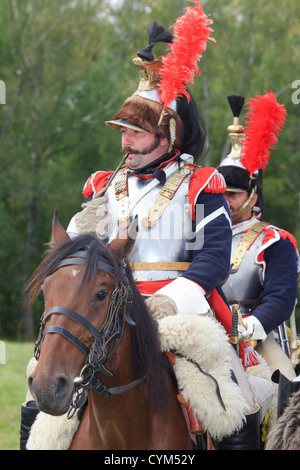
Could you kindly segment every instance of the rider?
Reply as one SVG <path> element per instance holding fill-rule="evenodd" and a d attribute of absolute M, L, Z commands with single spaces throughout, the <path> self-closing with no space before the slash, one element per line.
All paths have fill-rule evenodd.
<path fill-rule="evenodd" d="M 234 95 L 228 97 L 234 116 L 234 124 L 228 128 L 233 150 L 221 163 L 218 169 L 225 179 L 227 186 L 225 196 L 230 208 L 232 220 L 232 251 L 231 268 L 228 278 L 222 287 L 229 304 L 239 304 L 245 327 L 244 334 L 253 334 L 252 339 L 259 343 L 256 349 L 266 360 L 272 370 L 279 368 L 290 378 L 295 377 L 294 367 L 288 357 L 274 339 L 274 331 L 277 327 L 279 333 L 285 333 L 285 323 L 291 316 L 296 302 L 299 259 L 295 237 L 289 233 L 261 220 L 261 210 L 263 206 L 262 181 L 262 170 L 266 167 L 269 157 L 269 149 L 277 140 L 276 136 L 285 122 L 286 109 L 276 101 L 275 95 L 271 92 L 250 100 L 248 119 L 246 130 L 239 124 L 239 117 L 245 98 Z"/>
<path fill-rule="evenodd" d="M 155 42 L 154 36 L 159 27 L 153 21 L 149 34 L 149 43 L 145 49 L 138 52 L 138 57 L 132 61 L 139 68 L 140 80 L 138 90 L 126 100 L 118 112 L 105 124 L 122 132 L 122 152 L 128 155 L 125 166 L 118 171 L 103 197 L 102 192 L 112 172 L 97 171 L 87 181 L 82 192 L 88 201 L 84 209 L 72 218 L 67 231 L 71 235 L 88 231 L 111 240 L 116 237 L 119 229 L 126 228 L 132 217 L 138 215 L 138 231 L 133 251 L 129 257 L 134 278 L 141 293 L 149 297 L 148 302 L 157 316 L 160 312 L 209 314 L 212 305 L 218 318 L 230 333 L 231 314 L 223 298 L 219 285 L 228 276 L 231 242 L 231 224 L 230 215 L 224 195 L 226 188 L 223 177 L 213 168 L 201 168 L 197 166 L 204 146 L 205 136 L 204 125 L 191 95 L 181 96 L 171 102 L 163 113 L 160 97 L 163 92 L 158 69 L 163 66 L 162 60 L 154 60 L 151 50 Z M 100 191 L 101 197 L 95 197 Z"/>

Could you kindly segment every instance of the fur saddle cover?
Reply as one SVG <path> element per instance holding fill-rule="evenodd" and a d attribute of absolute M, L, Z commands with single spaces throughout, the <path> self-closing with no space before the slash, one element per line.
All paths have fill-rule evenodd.
<path fill-rule="evenodd" d="M 80 422 L 76 414 L 70 419 L 67 418 L 67 414 L 60 416 L 54 416 L 41 412 L 37 416 L 31 428 L 30 435 L 26 447 L 27 450 L 69 450 L 73 438 L 79 426 Z"/>
<path fill-rule="evenodd" d="M 178 315 L 166 317 L 158 321 L 158 327 L 162 352 L 173 350 L 186 357 L 176 357 L 174 366 L 174 370 L 178 383 L 179 392 L 192 409 L 194 414 L 200 421 L 205 431 L 208 431 L 212 439 L 220 439 L 233 433 L 242 427 L 249 407 L 239 387 L 231 378 L 230 344 L 224 328 L 212 317 L 192 315 Z M 27 450 L 68 450 L 79 425 L 79 420 L 75 414 L 69 421 L 66 415 L 55 417 L 40 412 L 33 424 L 27 445 Z M 226 411 L 222 407 L 216 392 L 216 384 L 210 375 L 217 381 Z M 187 359 L 195 361 L 205 373 L 200 372 L 196 365 Z"/>
<path fill-rule="evenodd" d="M 214 319 L 208 316 L 190 315 L 179 315 L 169 316 L 158 321 L 161 349 L 164 353 L 174 349 L 181 357 L 176 357 L 173 368 L 177 379 L 179 392 L 192 409 L 194 414 L 200 421 L 205 431 L 208 431 L 212 439 L 219 439 L 232 434 L 240 429 L 244 423 L 245 415 L 249 410 L 249 406 L 246 401 L 239 386 L 232 380 L 231 375 L 232 366 L 230 356 L 230 344 L 224 328 Z M 216 392 L 216 384 L 212 377 L 217 381 L 221 397 L 226 410 L 222 406 Z M 202 373 L 192 361 L 196 362 L 201 367 Z"/>

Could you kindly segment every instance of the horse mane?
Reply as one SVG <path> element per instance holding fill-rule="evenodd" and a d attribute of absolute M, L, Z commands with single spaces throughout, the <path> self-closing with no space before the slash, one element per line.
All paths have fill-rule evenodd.
<path fill-rule="evenodd" d="M 169 395 L 164 372 L 168 364 L 160 350 L 157 324 L 152 318 L 148 310 L 143 297 L 139 292 L 133 279 L 130 268 L 127 262 L 126 273 L 122 270 L 118 261 L 105 243 L 96 237 L 90 234 L 84 234 L 59 244 L 49 249 L 46 253 L 42 261 L 33 274 L 25 290 L 25 298 L 30 305 L 35 301 L 39 293 L 44 280 L 55 271 L 62 260 L 70 256 L 77 251 L 87 250 L 87 263 L 82 280 L 83 284 L 87 285 L 95 279 L 98 269 L 97 265 L 100 258 L 116 269 L 117 277 L 117 281 L 122 282 L 129 281 L 133 294 L 131 317 L 137 326 L 130 326 L 133 352 L 134 359 L 137 367 L 137 371 L 141 377 L 146 377 L 146 382 L 149 396 L 149 400 L 155 411 L 163 411 L 168 399 Z"/>
<path fill-rule="evenodd" d="M 300 450 L 300 389 L 298 391 L 292 394 L 289 400 L 289 402 L 283 413 L 277 421 L 274 428 L 269 432 L 266 450 Z"/>

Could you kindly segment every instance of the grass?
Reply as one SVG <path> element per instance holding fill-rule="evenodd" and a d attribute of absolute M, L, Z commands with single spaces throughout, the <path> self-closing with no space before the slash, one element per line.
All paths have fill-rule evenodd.
<path fill-rule="evenodd" d="M 27 391 L 27 386 L 26 371 L 28 362 L 33 355 L 34 344 L 30 343 L 22 343 L 5 341 L 5 364 L 0 364 L 0 450 L 19 450 L 19 439 L 21 404 L 24 402 Z"/>

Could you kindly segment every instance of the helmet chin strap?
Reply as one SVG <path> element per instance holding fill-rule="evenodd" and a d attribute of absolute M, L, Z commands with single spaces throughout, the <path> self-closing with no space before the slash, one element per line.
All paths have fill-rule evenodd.
<path fill-rule="evenodd" d="M 239 207 L 239 208 L 232 212 L 231 211 L 231 216 L 233 216 L 241 213 L 248 208 L 255 195 L 257 190 L 257 186 L 254 186 L 248 198 L 243 204 L 243 205 Z"/>
<path fill-rule="evenodd" d="M 172 150 L 175 142 L 176 136 L 176 122 L 174 118 L 170 118 L 169 125 L 170 139 L 170 143 L 168 148 L 167 153 L 170 153 Z"/>

